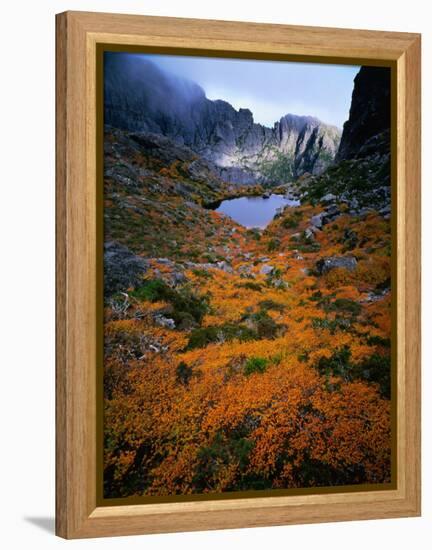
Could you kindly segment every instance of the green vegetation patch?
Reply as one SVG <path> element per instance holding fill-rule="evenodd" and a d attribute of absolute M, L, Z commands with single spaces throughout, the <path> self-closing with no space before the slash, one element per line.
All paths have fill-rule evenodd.
<path fill-rule="evenodd" d="M 203 348 L 212 343 L 223 343 L 229 341 L 237 340 L 241 342 L 249 341 L 258 339 L 258 335 L 257 332 L 244 325 L 238 324 L 227 323 L 219 326 L 212 326 L 193 329 L 190 335 L 185 350 L 186 351 L 198 348 Z"/>
<path fill-rule="evenodd" d="M 144 300 L 153 302 L 160 301 L 165 301 L 172 305 L 173 310 L 170 316 L 178 324 L 187 319 L 191 319 L 200 325 L 204 316 L 209 310 L 209 297 L 206 295 L 199 295 L 192 291 L 189 287 L 185 286 L 178 289 L 173 289 L 161 279 L 154 279 L 146 281 L 139 287 L 130 293 L 131 296 L 139 300 Z"/>
<path fill-rule="evenodd" d="M 299 225 L 302 217 L 302 213 L 296 210 L 295 209 L 294 213 L 290 214 L 283 218 L 281 222 L 281 226 L 285 229 L 296 229 Z"/>
<path fill-rule="evenodd" d="M 237 463 L 240 471 L 244 473 L 249 463 L 249 455 L 254 446 L 254 442 L 244 437 L 240 437 L 236 434 L 225 435 L 218 432 L 212 441 L 206 446 L 202 446 L 198 451 L 197 456 L 198 460 L 192 481 L 195 492 L 199 492 L 213 490 L 217 487 L 217 482 L 220 472 L 229 464 Z M 234 484 L 233 488 L 237 488 L 238 484 Z M 239 484 L 241 488 L 241 481 L 236 480 Z"/>
<path fill-rule="evenodd" d="M 258 283 L 252 281 L 248 281 L 244 283 L 240 283 L 238 286 L 241 288 L 244 288 L 255 291 L 260 291 L 262 290 L 262 286 Z"/>
<path fill-rule="evenodd" d="M 324 298 L 318 304 L 324 311 L 329 312 L 334 312 L 343 314 L 347 314 L 351 315 L 355 317 L 359 315 L 362 309 L 361 305 L 357 302 L 353 300 L 345 298 L 338 298 L 333 301 L 329 300 L 329 298 Z"/>
<path fill-rule="evenodd" d="M 251 357 L 247 359 L 247 360 L 244 366 L 244 374 L 248 376 L 254 373 L 259 373 L 261 374 L 265 372 L 269 364 L 269 360 L 265 358 L 259 357 Z"/>
<path fill-rule="evenodd" d="M 285 327 L 279 324 L 269 315 L 265 309 L 261 309 L 257 312 L 252 314 L 248 313 L 243 316 L 241 320 L 243 321 L 247 321 L 250 326 L 252 326 L 254 331 L 257 335 L 257 339 L 272 339 L 276 338 Z"/>
<path fill-rule="evenodd" d="M 275 238 L 274 239 L 270 239 L 267 244 L 267 248 L 268 252 L 273 252 L 280 249 L 281 243 L 281 242 L 279 239 Z"/>
<path fill-rule="evenodd" d="M 285 308 L 284 304 L 282 304 L 271 299 L 267 299 L 262 301 L 258 304 L 261 310 L 267 311 L 270 310 L 277 311 L 281 313 L 285 310 Z"/>
<path fill-rule="evenodd" d="M 378 384 L 382 396 L 389 399 L 391 392 L 391 380 L 390 357 L 386 355 L 373 354 L 358 363 L 352 362 L 350 346 L 344 345 L 333 353 L 329 358 L 321 357 L 315 367 L 321 375 L 328 376 L 336 376 L 341 378 L 347 382 L 357 380 L 361 380 L 372 383 Z"/>

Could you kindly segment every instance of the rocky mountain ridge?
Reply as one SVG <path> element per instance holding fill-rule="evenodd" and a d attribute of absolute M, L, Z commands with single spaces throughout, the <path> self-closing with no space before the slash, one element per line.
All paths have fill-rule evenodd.
<path fill-rule="evenodd" d="M 390 148 L 390 129 L 391 107 L 390 95 L 391 91 L 390 69 L 386 67 L 363 66 L 355 78 L 349 117 L 344 126 L 340 144 L 335 161 L 349 160 L 354 158 L 367 157 L 379 150 L 383 152 L 388 152 Z"/>
<path fill-rule="evenodd" d="M 310 224 L 305 233 L 309 241 L 314 241 L 316 234 L 339 217 L 347 214 L 355 218 L 364 219 L 374 212 L 378 212 L 388 222 L 391 217 L 391 158 L 390 135 L 390 70 L 386 68 L 363 66 L 355 79 L 349 118 L 345 124 L 338 153 L 332 166 L 319 175 L 303 175 L 294 184 L 286 186 L 290 197 L 299 199 L 304 203 L 321 206 L 321 210 L 310 219 Z M 346 235 L 350 246 L 355 246 L 357 237 L 355 235 Z"/>
<path fill-rule="evenodd" d="M 104 84 L 105 124 L 112 127 L 137 132 L 150 132 L 163 135 L 173 140 L 179 145 L 185 145 L 213 164 L 220 177 L 226 181 L 244 184 L 262 182 L 273 184 L 289 181 L 305 173 L 320 174 L 331 164 L 338 150 L 341 132 L 338 128 L 323 123 L 315 117 L 287 114 L 270 128 L 254 122 L 253 115 L 249 109 L 235 109 L 228 102 L 221 100 L 209 100 L 200 86 L 162 71 L 155 64 L 138 56 L 121 53 L 109 53 L 105 58 L 105 79 Z"/>

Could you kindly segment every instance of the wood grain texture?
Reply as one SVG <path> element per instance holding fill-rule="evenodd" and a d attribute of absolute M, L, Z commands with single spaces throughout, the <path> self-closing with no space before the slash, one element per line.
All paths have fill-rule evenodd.
<path fill-rule="evenodd" d="M 57 16 L 57 125 L 56 200 L 57 232 L 56 415 L 57 430 L 56 453 L 56 531 L 59 536 L 71 538 L 304 523 L 392 517 L 414 516 L 420 514 L 420 36 L 415 34 L 288 26 L 75 12 L 67 12 Z M 398 339 L 397 358 L 398 446 L 397 490 L 328 494 L 109 507 L 97 507 L 96 502 L 96 268 L 96 47 L 100 42 L 135 46 L 172 47 L 250 56 L 319 56 L 322 61 L 335 62 L 355 60 L 396 63 L 397 77 L 397 327 Z"/>
<path fill-rule="evenodd" d="M 407 431 L 405 441 L 406 449 L 405 462 L 407 469 L 407 497 L 420 511 L 421 501 L 421 469 L 420 458 L 421 436 L 420 430 L 421 422 L 421 372 L 420 368 L 421 354 L 421 191 L 421 44 L 420 38 L 410 45 L 405 55 L 406 93 L 405 98 L 406 134 L 405 163 L 406 201 L 404 210 L 406 230 L 406 247 L 404 260 L 406 292 L 405 311 L 406 334 L 405 349 L 407 365 L 405 386 Z"/>
<path fill-rule="evenodd" d="M 66 241 L 66 169 L 67 165 L 66 146 L 67 113 L 66 98 L 67 81 L 66 62 L 66 18 L 58 17 L 56 21 L 56 532 L 62 534 L 67 532 L 67 490 L 69 486 L 66 467 L 68 450 L 65 434 L 67 433 L 66 422 L 67 415 L 66 408 L 66 325 L 66 256 L 67 252 Z"/>

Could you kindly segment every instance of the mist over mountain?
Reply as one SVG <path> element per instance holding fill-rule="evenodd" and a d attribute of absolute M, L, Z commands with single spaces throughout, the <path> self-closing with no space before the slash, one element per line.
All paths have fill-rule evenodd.
<path fill-rule="evenodd" d="M 270 128 L 254 122 L 252 111 L 246 108 L 236 109 L 224 100 L 209 100 L 202 88 L 195 83 L 163 71 L 152 62 L 137 55 L 116 52 L 105 54 L 104 81 L 105 125 L 136 132 L 148 132 L 165 135 L 179 145 L 185 145 L 212 163 L 223 179 L 238 183 L 255 183 L 260 180 L 269 183 L 280 183 L 289 181 L 305 173 L 320 174 L 332 163 L 338 149 L 341 132 L 334 126 L 325 124 L 315 117 L 286 114 Z"/>

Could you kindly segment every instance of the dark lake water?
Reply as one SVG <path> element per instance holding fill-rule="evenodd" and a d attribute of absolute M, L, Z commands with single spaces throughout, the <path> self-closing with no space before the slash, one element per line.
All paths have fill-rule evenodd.
<path fill-rule="evenodd" d="M 278 208 L 283 207 L 287 205 L 292 206 L 299 206 L 299 201 L 287 199 L 282 195 L 273 194 L 268 198 L 264 198 L 260 196 L 254 197 L 242 197 L 222 201 L 216 212 L 222 213 L 230 217 L 238 223 L 248 228 L 265 228 L 273 219 Z"/>

